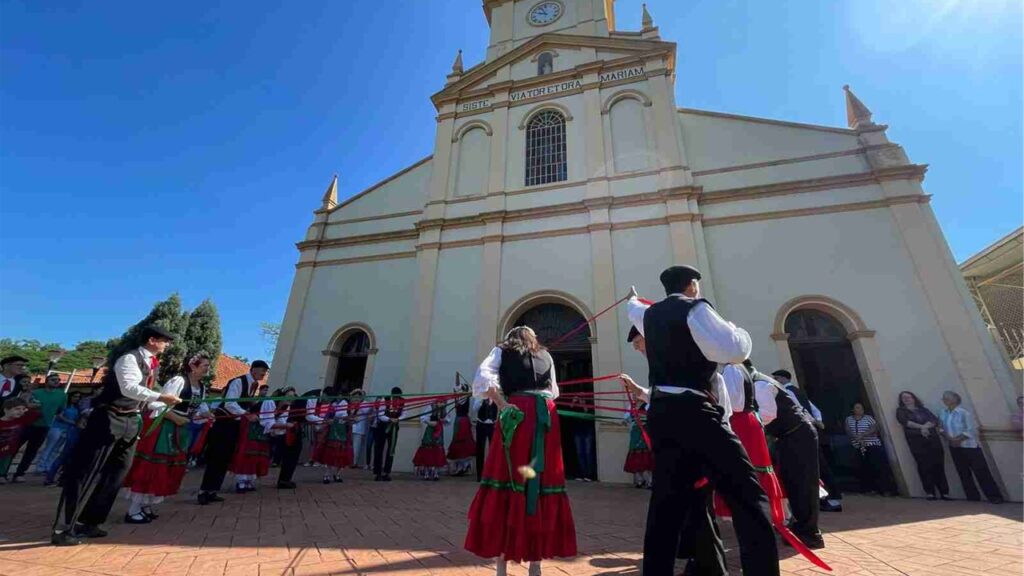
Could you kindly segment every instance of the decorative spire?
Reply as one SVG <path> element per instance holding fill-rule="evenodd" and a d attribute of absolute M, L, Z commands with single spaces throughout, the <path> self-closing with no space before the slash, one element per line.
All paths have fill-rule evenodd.
<path fill-rule="evenodd" d="M 322 203 L 321 210 L 329 210 L 333 208 L 337 205 L 337 198 L 338 178 L 337 174 L 335 174 L 330 185 L 327 188 L 322 198 Z"/>
<path fill-rule="evenodd" d="M 649 30 L 654 28 L 654 21 L 647 8 L 646 3 L 642 4 L 642 30 Z"/>
<path fill-rule="evenodd" d="M 457 54 L 456 58 L 452 66 L 452 75 L 459 75 L 463 74 L 462 50 L 460 49 Z"/>
<path fill-rule="evenodd" d="M 848 85 L 844 85 L 843 88 L 846 98 L 846 106 L 848 126 L 852 129 L 857 129 L 876 126 L 872 120 L 872 113 L 854 94 Z"/>

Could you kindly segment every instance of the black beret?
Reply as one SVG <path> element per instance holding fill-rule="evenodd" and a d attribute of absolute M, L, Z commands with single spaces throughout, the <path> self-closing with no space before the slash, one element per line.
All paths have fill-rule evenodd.
<path fill-rule="evenodd" d="M 262 360 L 257 360 L 253 362 L 252 361 L 251 368 L 254 368 L 252 369 L 258 368 L 269 369 L 270 368 L 267 362 Z"/>
<path fill-rule="evenodd" d="M 786 378 L 791 380 L 792 376 L 789 371 L 780 369 L 781 370 L 777 370 L 771 374 L 774 377 L 781 377 Z"/>
<path fill-rule="evenodd" d="M 670 267 L 663 271 L 660 276 L 660 281 L 667 290 L 673 290 L 679 288 L 684 288 L 689 285 L 691 281 L 701 279 L 701 273 L 696 268 L 686 265 L 679 265 Z"/>
<path fill-rule="evenodd" d="M 642 336 L 635 326 L 632 326 L 628 334 L 627 339 L 627 343 L 631 343 L 635 339 Z"/>
<path fill-rule="evenodd" d="M 160 338 L 172 341 L 175 339 L 174 334 L 167 330 L 155 324 L 147 326 L 143 329 L 143 340 L 146 341 L 151 338 Z"/>
<path fill-rule="evenodd" d="M 28 359 L 21 356 L 16 355 L 12 355 L 4 358 L 0 362 L 0 366 L 4 366 L 10 363 L 19 362 L 28 363 L 29 361 Z"/>

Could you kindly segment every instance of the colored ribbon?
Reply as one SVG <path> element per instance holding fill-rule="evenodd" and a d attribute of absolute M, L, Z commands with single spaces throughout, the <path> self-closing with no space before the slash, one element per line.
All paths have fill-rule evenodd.
<path fill-rule="evenodd" d="M 547 408 L 547 398 L 536 394 L 536 419 L 532 450 L 531 451 L 531 465 L 537 474 L 526 481 L 526 509 L 527 515 L 535 515 L 540 493 L 541 472 L 545 471 L 545 443 L 546 435 L 551 426 L 551 420 L 550 413 Z"/>
<path fill-rule="evenodd" d="M 509 478 L 514 491 L 522 491 L 522 488 L 516 483 L 515 472 L 512 466 L 512 461 L 510 452 L 511 446 L 515 431 L 524 420 L 525 416 L 519 408 L 513 405 L 509 405 L 502 409 L 498 417 L 498 424 L 501 432 L 504 450 L 509 471 Z"/>

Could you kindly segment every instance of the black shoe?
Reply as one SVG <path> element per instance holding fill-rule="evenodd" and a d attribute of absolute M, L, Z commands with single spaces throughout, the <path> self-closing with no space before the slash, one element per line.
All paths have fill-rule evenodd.
<path fill-rule="evenodd" d="M 992 504 L 999 505 L 1004 503 L 1004 500 L 1001 498 L 991 499 L 990 502 Z"/>
<path fill-rule="evenodd" d="M 343 479 L 342 476 L 338 475 L 334 475 L 333 480 L 334 482 L 339 483 L 343 483 Z"/>
<path fill-rule="evenodd" d="M 383 477 L 379 475 L 376 475 L 374 479 L 375 482 L 379 482 L 383 481 Z"/>
<path fill-rule="evenodd" d="M 226 501 L 223 497 L 221 497 L 215 493 L 208 493 L 208 498 L 209 502 L 213 502 L 213 503 Z"/>
<path fill-rule="evenodd" d="M 153 521 L 147 515 L 143 513 L 139 513 L 137 516 L 133 516 L 126 513 L 124 519 L 124 523 L 129 524 L 148 524 Z"/>
<path fill-rule="evenodd" d="M 51 545 L 62 547 L 69 546 L 76 546 L 81 544 L 81 540 L 70 531 L 64 531 L 59 533 L 53 533 L 51 537 Z"/>
<path fill-rule="evenodd" d="M 282 481 L 277 483 L 277 489 L 292 489 L 290 490 L 296 489 L 297 486 L 296 483 L 289 481 Z"/>
<path fill-rule="evenodd" d="M 77 524 L 74 530 L 74 535 L 79 537 L 90 538 L 102 538 L 107 536 L 108 532 L 94 525 Z"/>
<path fill-rule="evenodd" d="M 392 481 L 390 475 L 385 475 L 381 478 L 384 482 L 388 482 Z"/>
<path fill-rule="evenodd" d="M 820 533 L 812 535 L 795 534 L 809 549 L 814 550 L 825 548 L 825 543 Z"/>
<path fill-rule="evenodd" d="M 842 512 L 843 508 L 841 504 L 835 504 L 835 505 L 822 501 L 819 506 L 819 510 L 823 512 Z"/>
<path fill-rule="evenodd" d="M 326 485 L 331 483 L 331 479 L 330 476 L 327 476 L 325 475 L 322 480 L 322 484 L 324 484 Z"/>
<path fill-rule="evenodd" d="M 696 561 L 692 558 L 687 560 L 686 568 L 685 568 L 681 576 L 697 576 L 698 574 L 696 566 Z"/>
<path fill-rule="evenodd" d="M 237 494 L 244 494 L 249 491 L 247 487 L 243 485 L 236 485 L 235 492 Z"/>
<path fill-rule="evenodd" d="M 952 501 L 953 499 L 948 496 L 949 495 L 943 494 L 939 496 L 942 501 Z"/>
<path fill-rule="evenodd" d="M 151 520 L 155 520 L 159 518 L 159 514 L 158 514 L 150 508 L 143 508 L 142 513 Z"/>
<path fill-rule="evenodd" d="M 927 502 L 928 501 L 935 501 L 939 498 L 933 495 L 930 495 L 926 497 Z"/>

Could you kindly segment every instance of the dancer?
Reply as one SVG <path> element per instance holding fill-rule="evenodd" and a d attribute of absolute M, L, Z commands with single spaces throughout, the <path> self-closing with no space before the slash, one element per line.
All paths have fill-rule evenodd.
<path fill-rule="evenodd" d="M 485 452 L 495 432 L 495 423 L 497 419 L 498 412 L 496 404 L 488 398 L 481 399 L 473 398 L 477 405 L 475 410 L 476 422 L 476 468 L 477 482 L 481 482 L 484 463 Z"/>
<path fill-rule="evenodd" d="M 283 426 L 284 434 L 282 445 L 281 464 L 277 484 L 277 489 L 293 489 L 297 487 L 292 478 L 301 455 L 306 425 L 319 425 L 323 421 L 316 413 L 316 398 L 298 397 L 295 388 L 289 386 L 281 391 L 280 395 L 290 399 L 280 401 L 277 416 L 278 427 Z"/>
<path fill-rule="evenodd" d="M 482 482 L 469 510 L 469 525 L 465 543 L 466 550 L 484 558 L 498 557 L 496 575 L 503 576 L 507 573 L 507 561 L 520 562 L 529 561 L 529 576 L 540 575 L 542 559 L 575 556 L 577 552 L 576 533 L 570 504 L 566 494 L 559 419 L 554 401 L 559 394 L 552 357 L 539 343 L 533 330 L 524 325 L 512 329 L 501 344 L 493 349 L 477 370 L 473 384 L 474 395 L 489 397 L 499 408 L 498 424 L 500 432 L 496 433 L 485 463 Z"/>
<path fill-rule="evenodd" d="M 453 476 L 462 476 L 469 472 L 472 463 L 477 451 L 473 435 L 473 429 L 470 417 L 470 403 L 469 386 L 465 384 L 460 384 L 455 387 L 454 393 L 463 395 L 456 398 L 455 403 L 455 416 L 452 439 L 447 452 L 447 460 L 451 462 L 454 469 Z"/>
<path fill-rule="evenodd" d="M 372 406 L 364 402 L 364 392 L 357 388 L 350 392 L 349 412 L 352 434 L 353 459 L 352 468 L 361 468 L 368 462 L 366 446 L 366 441 L 373 412 Z"/>
<path fill-rule="evenodd" d="M 630 435 L 627 456 L 622 470 L 633 475 L 633 483 L 635 488 L 650 488 L 654 464 L 653 456 L 643 436 L 642 426 L 646 425 L 646 416 L 648 405 L 645 403 L 637 408 L 637 417 L 630 410 L 624 413 L 624 424 L 628 426 Z"/>
<path fill-rule="evenodd" d="M 446 410 L 446 403 L 444 399 L 436 399 L 429 410 L 420 416 L 420 421 L 426 426 L 422 437 L 420 446 L 415 453 L 413 461 L 417 476 L 423 480 L 439 481 L 439 471 L 446 466 L 446 461 L 444 449 L 444 427 L 449 420 Z"/>
<path fill-rule="evenodd" d="M 249 373 L 230 380 L 227 384 L 224 401 L 210 404 L 216 419 L 206 438 L 206 465 L 198 498 L 200 506 L 224 500 L 218 495 L 236 450 L 241 429 L 240 418 L 248 413 L 247 409 L 251 404 L 250 398 L 257 396 L 258 384 L 266 375 L 270 367 L 264 360 L 256 360 L 250 366 Z"/>
<path fill-rule="evenodd" d="M 400 387 L 393 387 L 390 394 L 380 406 L 377 413 L 377 422 L 374 431 L 374 469 L 375 481 L 391 481 L 390 474 L 392 468 L 399 429 L 400 419 L 404 411 L 405 401 Z"/>
<path fill-rule="evenodd" d="M 350 431 L 348 402 L 344 399 L 339 399 L 332 402 L 327 413 L 326 428 L 321 432 L 322 440 L 315 460 L 325 466 L 322 483 L 326 484 L 343 482 L 341 470 L 352 465 L 354 460 L 353 449 Z"/>
<path fill-rule="evenodd" d="M 260 384 L 256 400 L 250 403 L 248 412 L 239 423 L 239 437 L 229 469 L 234 474 L 236 486 L 235 493 L 240 494 L 256 490 L 256 483 L 260 477 L 266 476 L 269 472 L 270 462 L 270 432 L 276 425 L 276 404 L 270 400 L 258 400 L 266 395 L 268 386 Z"/>
<path fill-rule="evenodd" d="M 140 347 L 120 357 L 104 378 L 102 391 L 95 401 L 87 423 L 65 469 L 62 494 L 58 508 L 58 518 L 63 504 L 63 523 L 55 522 L 51 542 L 58 546 L 80 545 L 80 537 L 95 538 L 106 536 L 106 532 L 98 527 L 105 522 L 132 462 L 141 424 L 139 413 L 148 402 L 158 401 L 172 407 L 181 401 L 176 395 L 154 391 L 159 365 L 157 358 L 173 341 L 174 335 L 159 326 L 151 325 L 142 330 Z M 79 497 L 83 488 L 87 496 L 84 508 L 79 509 Z"/>
<path fill-rule="evenodd" d="M 662 272 L 660 279 L 667 295 L 665 299 L 647 308 L 640 303 L 633 288 L 629 302 L 629 320 L 645 338 L 653 396 L 648 419 L 655 460 L 654 487 L 648 515 L 644 547 L 643 573 L 647 576 L 670 576 L 672 571 L 681 528 L 689 515 L 706 513 L 705 502 L 696 483 L 706 474 L 731 507 L 740 547 L 743 573 L 748 576 L 779 575 L 778 552 L 771 524 L 762 506 L 767 500 L 750 460 L 735 434 L 723 422 L 724 411 L 714 402 L 713 391 L 721 377 L 716 372 L 716 363 L 737 363 L 749 357 L 751 342 L 747 332 L 722 319 L 699 293 L 700 272 L 690 266 L 674 266 Z"/>
<path fill-rule="evenodd" d="M 188 425 L 193 418 L 203 419 L 209 412 L 206 404 L 199 402 L 203 399 L 202 382 L 210 367 L 209 357 L 201 352 L 190 357 L 184 367 L 183 374 L 172 378 L 164 384 L 163 391 L 181 397 L 182 403 L 169 409 L 159 401 L 149 404 L 149 411 L 143 419 L 143 434 L 136 451 L 136 456 L 124 483 L 130 504 L 123 522 L 130 524 L 148 524 L 159 517 L 152 507 L 178 492 L 187 468 L 189 437 Z M 152 429 L 157 420 L 161 420 L 158 429 Z"/>

